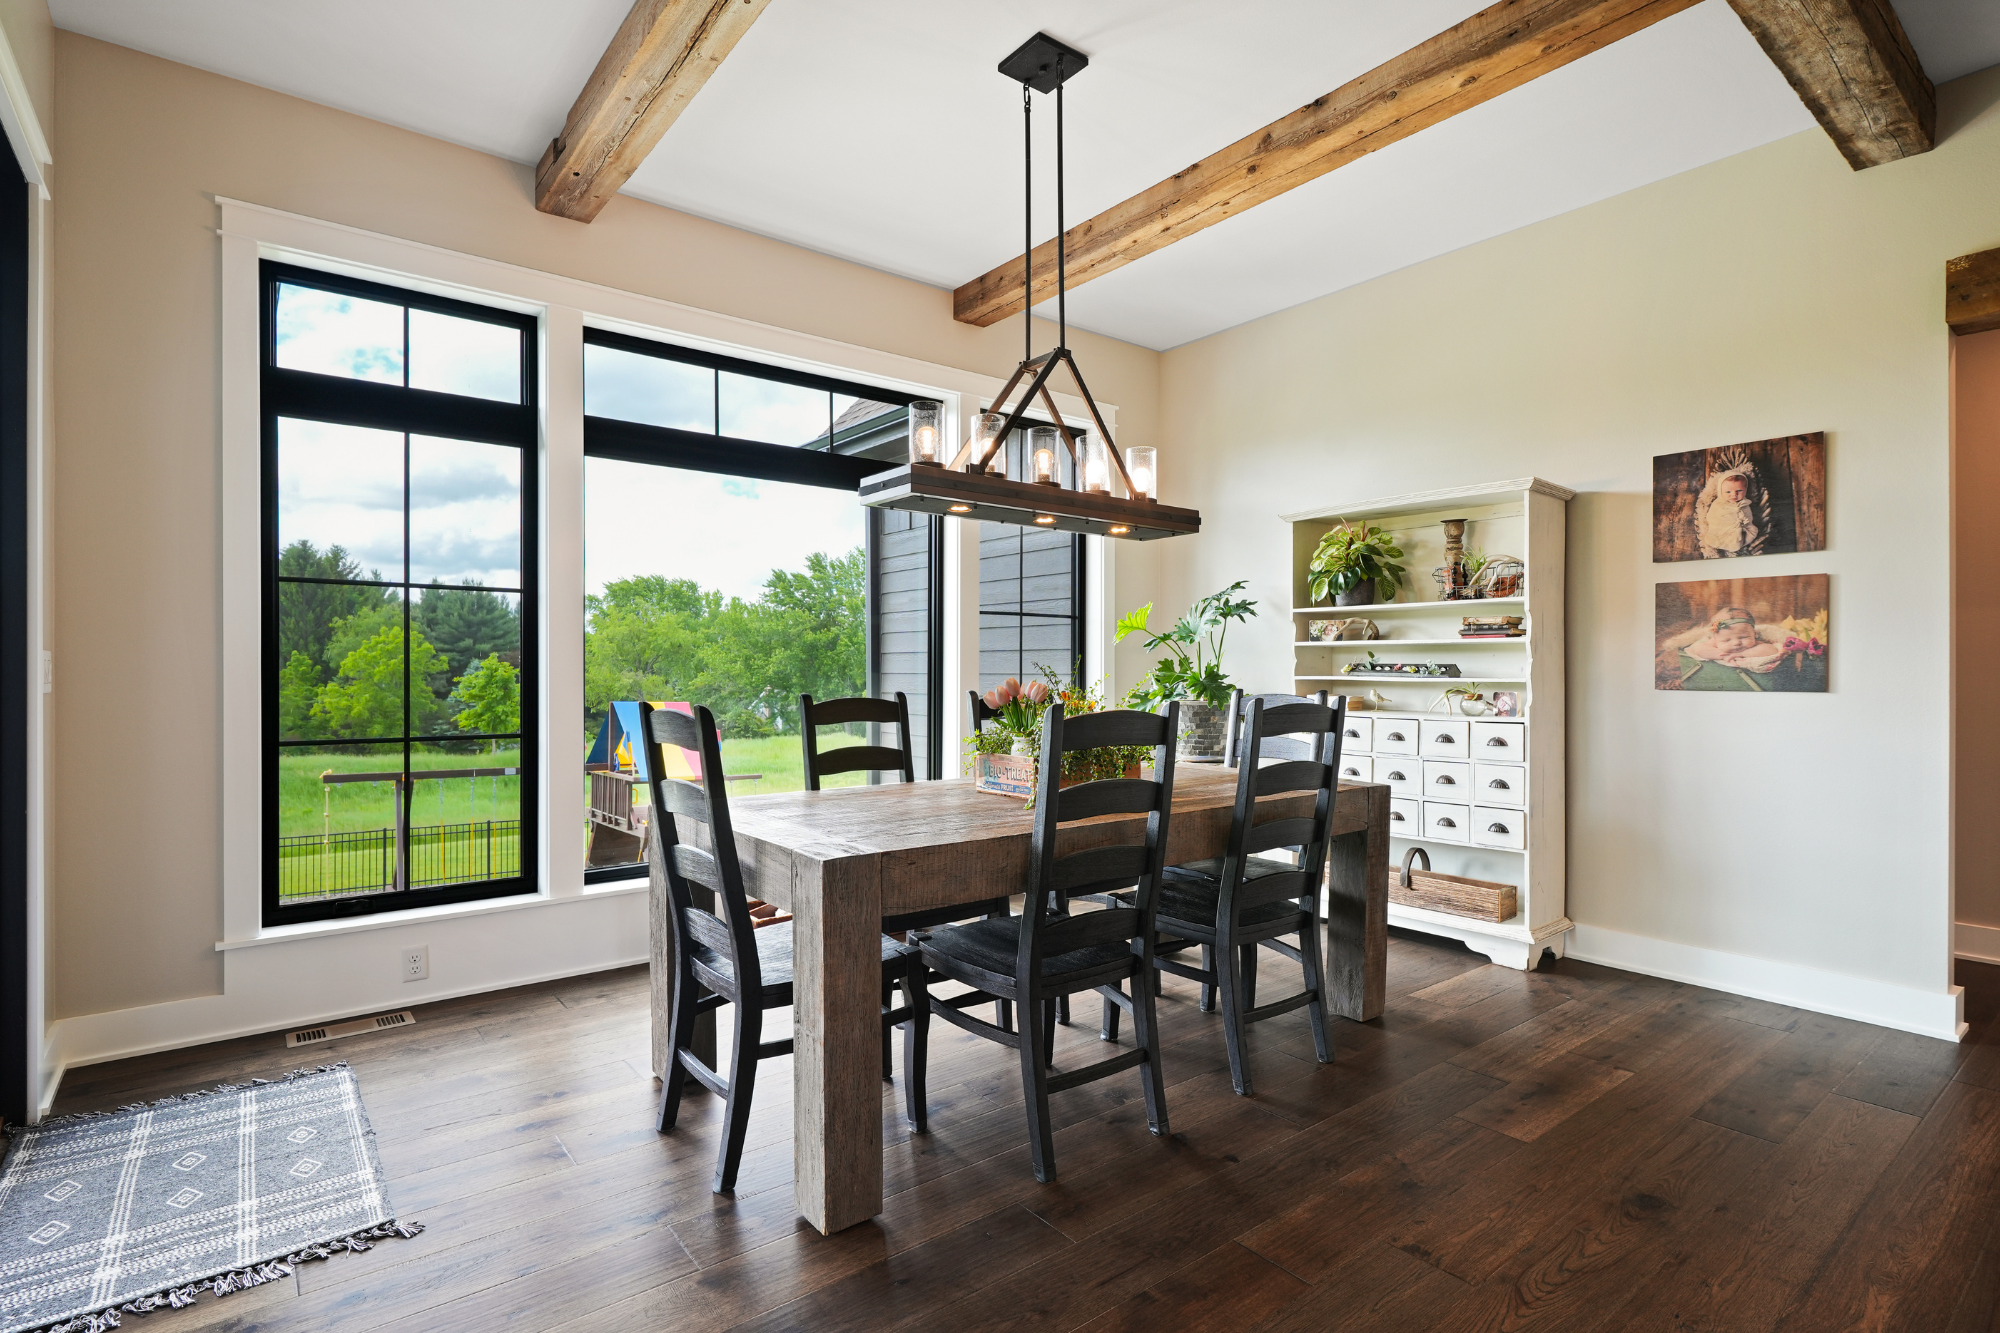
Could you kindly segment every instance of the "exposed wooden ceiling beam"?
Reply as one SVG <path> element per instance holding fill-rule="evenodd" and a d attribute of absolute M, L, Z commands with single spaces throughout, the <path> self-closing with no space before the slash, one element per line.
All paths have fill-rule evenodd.
<path fill-rule="evenodd" d="M 2000 248 L 1955 258 L 1947 263 L 1946 320 L 1952 332 L 1958 334 L 1972 334 L 2000 329 Z"/>
<path fill-rule="evenodd" d="M 562 131 L 545 152 L 536 170 L 536 207 L 542 211 L 589 223 L 629 178 L 767 5 L 769 0 L 637 0 L 568 114 Z"/>
<path fill-rule="evenodd" d="M 1935 145 L 1936 94 L 1889 0 L 1729 0 L 1735 10 L 1855 171 L 1927 152 Z"/>
<path fill-rule="evenodd" d="M 1326 95 L 1068 231 L 1068 276 L 1072 288 L 1387 146 L 1692 6 L 1698 0 L 1503 0 Z M 1023 261 L 1018 256 L 955 291 L 954 315 L 960 321 L 984 327 L 1022 309 Z M 1056 249 L 1053 238 L 1033 251 L 1035 301 L 1055 295 Z"/>

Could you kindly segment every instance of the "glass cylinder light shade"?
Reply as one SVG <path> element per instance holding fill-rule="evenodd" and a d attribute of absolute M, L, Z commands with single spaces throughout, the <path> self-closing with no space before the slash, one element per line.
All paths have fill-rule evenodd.
<path fill-rule="evenodd" d="M 909 405 L 909 461 L 913 463 L 936 464 L 942 461 L 939 457 L 942 425 L 942 403 L 931 400 L 917 400 Z"/>
<path fill-rule="evenodd" d="M 1030 433 L 1030 442 L 1032 465 L 1032 480 L 1039 484 L 1054 485 L 1059 484 L 1057 454 L 1060 442 L 1057 430 L 1052 427 L 1036 427 Z"/>
<path fill-rule="evenodd" d="M 1079 443 L 1082 477 L 1081 489 L 1089 493 L 1110 494 L 1110 459 L 1103 443 L 1093 438 L 1081 438 Z"/>
<path fill-rule="evenodd" d="M 1004 475 L 1007 470 L 1005 442 L 1000 438 L 1006 417 L 997 413 L 979 413 L 975 418 L 970 442 L 971 448 L 967 463 L 967 472 L 983 471 Z"/>
<path fill-rule="evenodd" d="M 1149 446 L 1136 446 L 1126 450 L 1125 459 L 1134 498 L 1141 498 L 1154 501 L 1158 501 L 1158 482 L 1156 448 Z"/>

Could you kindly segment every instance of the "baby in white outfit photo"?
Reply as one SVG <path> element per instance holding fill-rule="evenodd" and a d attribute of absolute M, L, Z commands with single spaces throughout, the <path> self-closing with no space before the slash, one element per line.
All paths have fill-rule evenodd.
<path fill-rule="evenodd" d="M 1730 471 L 1717 479 L 1714 497 L 1699 515 L 1699 534 L 1703 555 L 1708 558 L 1731 557 L 1753 552 L 1759 533 L 1754 510 L 1749 498 L 1748 478 L 1740 473 Z"/>

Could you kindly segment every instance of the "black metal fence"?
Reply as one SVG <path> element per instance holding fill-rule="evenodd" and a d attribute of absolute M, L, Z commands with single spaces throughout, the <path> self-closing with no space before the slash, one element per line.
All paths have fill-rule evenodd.
<path fill-rule="evenodd" d="M 396 829 L 382 828 L 329 834 L 283 837 L 278 841 L 280 900 L 294 900 L 478 882 L 520 875 L 520 823 L 518 819 L 418 826 L 409 829 L 410 884 L 397 883 Z"/>

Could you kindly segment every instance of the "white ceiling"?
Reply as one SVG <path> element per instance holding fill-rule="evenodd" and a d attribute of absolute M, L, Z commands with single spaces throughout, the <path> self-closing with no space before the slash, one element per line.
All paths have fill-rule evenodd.
<path fill-rule="evenodd" d="M 775 0 L 629 184 L 625 193 L 949 289 L 1020 251 L 1020 89 L 993 70 L 1000 56 L 1043 28 L 1093 57 L 1068 93 L 1070 223 L 1094 214 L 1459 21 L 1480 7 L 1478 0 L 1240 0 L 1225 27 L 1210 0 Z M 1810 127 L 1814 122 L 1722 0 L 1704 4 L 1075 291 L 1069 301 L 1072 323 L 1150 347 L 1167 348 Z M 175 0 L 50 0 L 59 26 L 530 164 L 538 159 L 630 4 L 623 0 Z M 1898 0 L 1898 10 L 1934 81 L 2000 63 L 2000 5 L 1991 0 Z M 1037 96 L 1037 239 L 1053 234 L 1052 99 Z M 1243 34 L 1280 35 L 1249 47 L 1225 45 Z"/>

